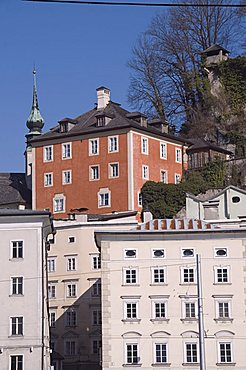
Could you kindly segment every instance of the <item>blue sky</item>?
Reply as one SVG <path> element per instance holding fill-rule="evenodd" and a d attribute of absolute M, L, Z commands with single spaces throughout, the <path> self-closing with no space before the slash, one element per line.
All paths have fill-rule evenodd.
<path fill-rule="evenodd" d="M 127 62 L 131 55 L 131 50 L 141 32 L 145 31 L 152 18 L 158 11 L 154 8 L 138 8 L 73 5 L 61 5 L 23 2 L 19 0 L 0 0 L 0 48 L 1 52 L 0 65 L 0 109 L 1 129 L 0 152 L 0 172 L 15 172 L 24 171 L 25 134 L 27 133 L 26 121 L 30 111 L 32 99 L 32 71 L 34 63 L 36 64 L 39 102 L 41 112 L 45 120 L 46 131 L 60 119 L 66 116 L 74 117 L 93 107 L 96 100 L 96 88 L 103 85 L 111 89 L 111 100 L 121 103 L 124 107 L 129 108 L 127 101 L 127 94 L 130 72 L 127 66 Z"/>

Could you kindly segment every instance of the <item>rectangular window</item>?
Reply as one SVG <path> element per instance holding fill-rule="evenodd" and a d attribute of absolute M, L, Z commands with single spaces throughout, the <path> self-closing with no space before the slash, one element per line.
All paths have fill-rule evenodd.
<path fill-rule="evenodd" d="M 110 192 L 101 192 L 100 194 L 100 191 L 98 195 L 99 199 L 99 202 L 98 206 L 101 207 L 110 207 Z"/>
<path fill-rule="evenodd" d="M 139 361 L 138 344 L 134 344 L 130 343 L 132 344 L 126 344 L 126 363 L 129 364 L 135 364 L 139 363 Z"/>
<path fill-rule="evenodd" d="M 62 159 L 68 159 L 72 157 L 72 144 L 70 143 L 65 143 L 63 144 L 62 145 Z"/>
<path fill-rule="evenodd" d="M 136 284 L 137 282 L 137 270 L 133 268 L 127 268 L 129 269 L 124 269 L 124 283 L 127 284 Z"/>
<path fill-rule="evenodd" d="M 72 171 L 70 170 L 65 170 L 67 171 L 62 171 L 62 181 L 63 185 L 70 184 L 72 183 Z"/>
<path fill-rule="evenodd" d="M 184 303 L 185 307 L 185 318 L 188 319 L 192 319 L 196 318 L 196 304 L 193 302 L 186 302 Z"/>
<path fill-rule="evenodd" d="M 76 297 L 77 293 L 77 287 L 75 283 L 70 283 L 68 284 L 67 285 L 67 296 L 68 298 L 75 297 Z"/>
<path fill-rule="evenodd" d="M 175 158 L 177 163 L 182 163 L 182 150 L 180 148 L 176 148 L 176 154 Z"/>
<path fill-rule="evenodd" d="M 124 314 L 124 318 L 125 320 L 129 320 L 133 319 L 133 320 L 138 318 L 138 302 L 124 302 L 125 308 L 124 306 L 125 311 Z"/>
<path fill-rule="evenodd" d="M 99 278 L 92 286 L 92 290 L 91 292 L 92 296 L 97 297 L 99 297 L 101 294 L 101 281 Z"/>
<path fill-rule="evenodd" d="M 166 143 L 162 143 L 161 141 L 160 146 L 160 158 L 163 159 L 167 159 L 167 145 Z"/>
<path fill-rule="evenodd" d="M 218 310 L 219 318 L 228 318 L 230 317 L 229 312 L 229 303 L 227 302 L 218 302 Z"/>
<path fill-rule="evenodd" d="M 12 248 L 12 256 L 13 260 L 15 258 L 23 258 L 23 250 L 24 246 L 23 245 L 23 241 L 13 241 L 11 242 Z"/>
<path fill-rule="evenodd" d="M 93 354 L 97 354 L 97 356 L 100 352 L 101 346 L 102 348 L 102 341 L 98 339 L 94 339 L 92 342 L 92 352 Z"/>
<path fill-rule="evenodd" d="M 147 165 L 143 165 L 142 168 L 142 178 L 148 180 L 149 178 L 149 167 Z"/>
<path fill-rule="evenodd" d="M 118 150 L 118 136 L 111 136 L 113 137 L 108 137 L 108 151 L 111 152 L 117 152 Z"/>
<path fill-rule="evenodd" d="M 161 284 L 165 283 L 165 270 L 164 268 L 160 268 L 154 267 L 156 268 L 152 268 L 152 283 L 155 284 Z"/>
<path fill-rule="evenodd" d="M 101 256 L 99 255 L 94 255 L 96 256 L 92 256 L 92 269 L 96 270 L 101 269 Z"/>
<path fill-rule="evenodd" d="M 49 315 L 50 327 L 54 328 L 55 327 L 56 319 L 56 313 L 54 312 L 50 312 Z"/>
<path fill-rule="evenodd" d="M 45 173 L 44 176 L 44 186 L 46 187 L 53 186 L 53 173 Z"/>
<path fill-rule="evenodd" d="M 161 170 L 160 173 L 160 181 L 166 184 L 168 183 L 167 175 L 167 171 L 165 170 Z"/>
<path fill-rule="evenodd" d="M 92 324 L 95 325 L 101 325 L 101 310 L 97 309 L 95 310 L 93 310 L 92 313 Z"/>
<path fill-rule="evenodd" d="M 48 258 L 47 263 L 47 268 L 49 273 L 51 272 L 55 272 L 56 270 L 56 259 L 54 258 Z"/>
<path fill-rule="evenodd" d="M 56 298 L 56 285 L 54 284 L 48 284 L 48 297 L 49 299 L 53 299 Z"/>
<path fill-rule="evenodd" d="M 166 318 L 166 303 L 164 302 L 154 302 L 154 311 L 155 317 L 153 318 L 157 319 L 161 319 Z"/>
<path fill-rule="evenodd" d="M 89 174 L 90 180 L 99 180 L 100 176 L 100 174 L 99 165 L 92 165 L 94 166 L 90 166 L 89 169 Z"/>
<path fill-rule="evenodd" d="M 10 370 L 24 370 L 24 356 L 22 355 L 11 355 L 10 358 Z"/>
<path fill-rule="evenodd" d="M 175 184 L 179 184 L 181 181 L 181 175 L 179 174 L 175 174 Z"/>
<path fill-rule="evenodd" d="M 75 237 L 71 236 L 72 237 L 68 237 L 68 242 L 70 243 L 74 243 L 75 241 Z"/>
<path fill-rule="evenodd" d="M 89 142 L 89 155 L 98 155 L 99 153 L 99 140 L 98 138 L 96 139 L 90 139 Z"/>
<path fill-rule="evenodd" d="M 155 363 L 158 364 L 162 364 L 167 363 L 167 344 L 165 343 L 155 343 Z"/>
<path fill-rule="evenodd" d="M 54 212 L 64 212 L 65 210 L 65 200 L 64 196 L 58 197 L 58 196 L 54 198 Z"/>
<path fill-rule="evenodd" d="M 12 282 L 12 295 L 23 295 L 23 277 L 13 277 L 11 278 Z"/>
<path fill-rule="evenodd" d="M 67 260 L 67 271 L 75 271 L 76 269 L 76 257 L 68 257 Z"/>
<path fill-rule="evenodd" d="M 66 340 L 65 343 L 65 355 L 68 356 L 72 356 L 76 355 L 76 342 L 73 340 Z"/>
<path fill-rule="evenodd" d="M 143 197 L 141 192 L 139 192 L 138 195 L 138 206 L 141 207 L 142 207 L 143 203 Z"/>
<path fill-rule="evenodd" d="M 66 311 L 66 326 L 69 327 L 73 327 L 77 325 L 77 311 L 73 308 L 71 308 Z"/>
<path fill-rule="evenodd" d="M 110 178 L 119 177 L 119 164 L 117 163 L 110 163 L 109 166 L 109 176 Z"/>
<path fill-rule="evenodd" d="M 43 159 L 44 157 L 44 162 L 53 161 L 53 146 L 45 146 L 43 149 L 44 156 Z"/>
<path fill-rule="evenodd" d="M 197 343 L 187 343 L 185 344 L 186 352 L 186 363 L 197 363 L 198 361 Z"/>
<path fill-rule="evenodd" d="M 229 283 L 229 267 L 216 267 L 215 272 L 215 282 L 219 284 L 219 283 L 221 284 L 225 283 Z"/>
<path fill-rule="evenodd" d="M 142 142 L 141 149 L 142 154 L 144 154 L 148 155 L 148 139 L 146 138 L 142 138 Z"/>
<path fill-rule="evenodd" d="M 182 271 L 183 279 L 182 277 L 182 282 L 185 283 L 194 283 L 195 281 L 195 270 L 194 268 L 190 268 L 186 267 L 188 268 L 183 268 Z"/>
<path fill-rule="evenodd" d="M 11 335 L 13 336 L 18 335 L 22 336 L 23 334 L 23 317 L 11 317 Z"/>
<path fill-rule="evenodd" d="M 219 343 L 219 353 L 220 363 L 231 363 L 232 361 L 232 347 L 231 343 L 227 342 L 228 343 Z"/>

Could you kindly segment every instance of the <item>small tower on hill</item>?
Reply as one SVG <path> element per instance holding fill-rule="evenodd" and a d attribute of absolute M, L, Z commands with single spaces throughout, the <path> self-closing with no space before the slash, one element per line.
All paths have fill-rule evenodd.
<path fill-rule="evenodd" d="M 228 59 L 229 51 L 217 44 L 215 44 L 200 53 L 207 59 L 205 59 L 205 63 L 206 67 L 211 67 L 215 66 L 220 63 L 220 62 L 225 61 Z"/>
<path fill-rule="evenodd" d="M 31 143 L 31 139 L 41 134 L 42 133 L 42 129 L 44 125 L 44 120 L 40 112 L 38 104 L 37 92 L 36 75 L 36 71 L 34 67 L 33 74 L 33 100 L 30 114 L 27 120 L 26 125 L 29 130 L 29 132 L 25 135 L 26 139 L 25 163 L 25 169 L 27 186 L 31 191 L 32 183 L 32 166 L 33 156 Z"/>

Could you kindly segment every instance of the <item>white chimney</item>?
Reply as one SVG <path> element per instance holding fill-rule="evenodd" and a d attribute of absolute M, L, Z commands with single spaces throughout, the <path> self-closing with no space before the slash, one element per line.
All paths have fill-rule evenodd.
<path fill-rule="evenodd" d="M 97 109 L 104 109 L 106 107 L 110 100 L 110 90 L 107 88 L 102 86 L 102 87 L 97 88 Z"/>

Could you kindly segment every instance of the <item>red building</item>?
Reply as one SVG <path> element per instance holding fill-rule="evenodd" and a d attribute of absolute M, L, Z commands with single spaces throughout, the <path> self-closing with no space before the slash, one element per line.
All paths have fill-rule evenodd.
<path fill-rule="evenodd" d="M 180 181 L 183 169 L 187 165 L 184 162 L 185 142 L 181 139 L 167 133 L 167 125 L 157 120 L 147 121 L 146 116 L 138 112 L 129 112 L 110 100 L 110 90 L 101 86 L 97 91 L 97 107 L 75 118 L 65 118 L 58 122 L 58 125 L 46 133 L 41 133 L 40 116 L 38 130 L 33 127 L 35 119 L 34 114 L 28 122 L 29 133 L 27 137 L 27 173 L 32 179 L 33 198 L 32 196 L 33 209 L 50 209 L 58 217 L 66 217 L 71 210 L 81 208 L 88 208 L 88 213 L 103 213 L 117 211 L 141 210 L 141 188 L 147 180 L 160 181 L 168 183 L 176 183 Z M 34 85 L 36 104 L 32 109 L 36 109 L 39 113 L 36 96 L 36 86 Z"/>

